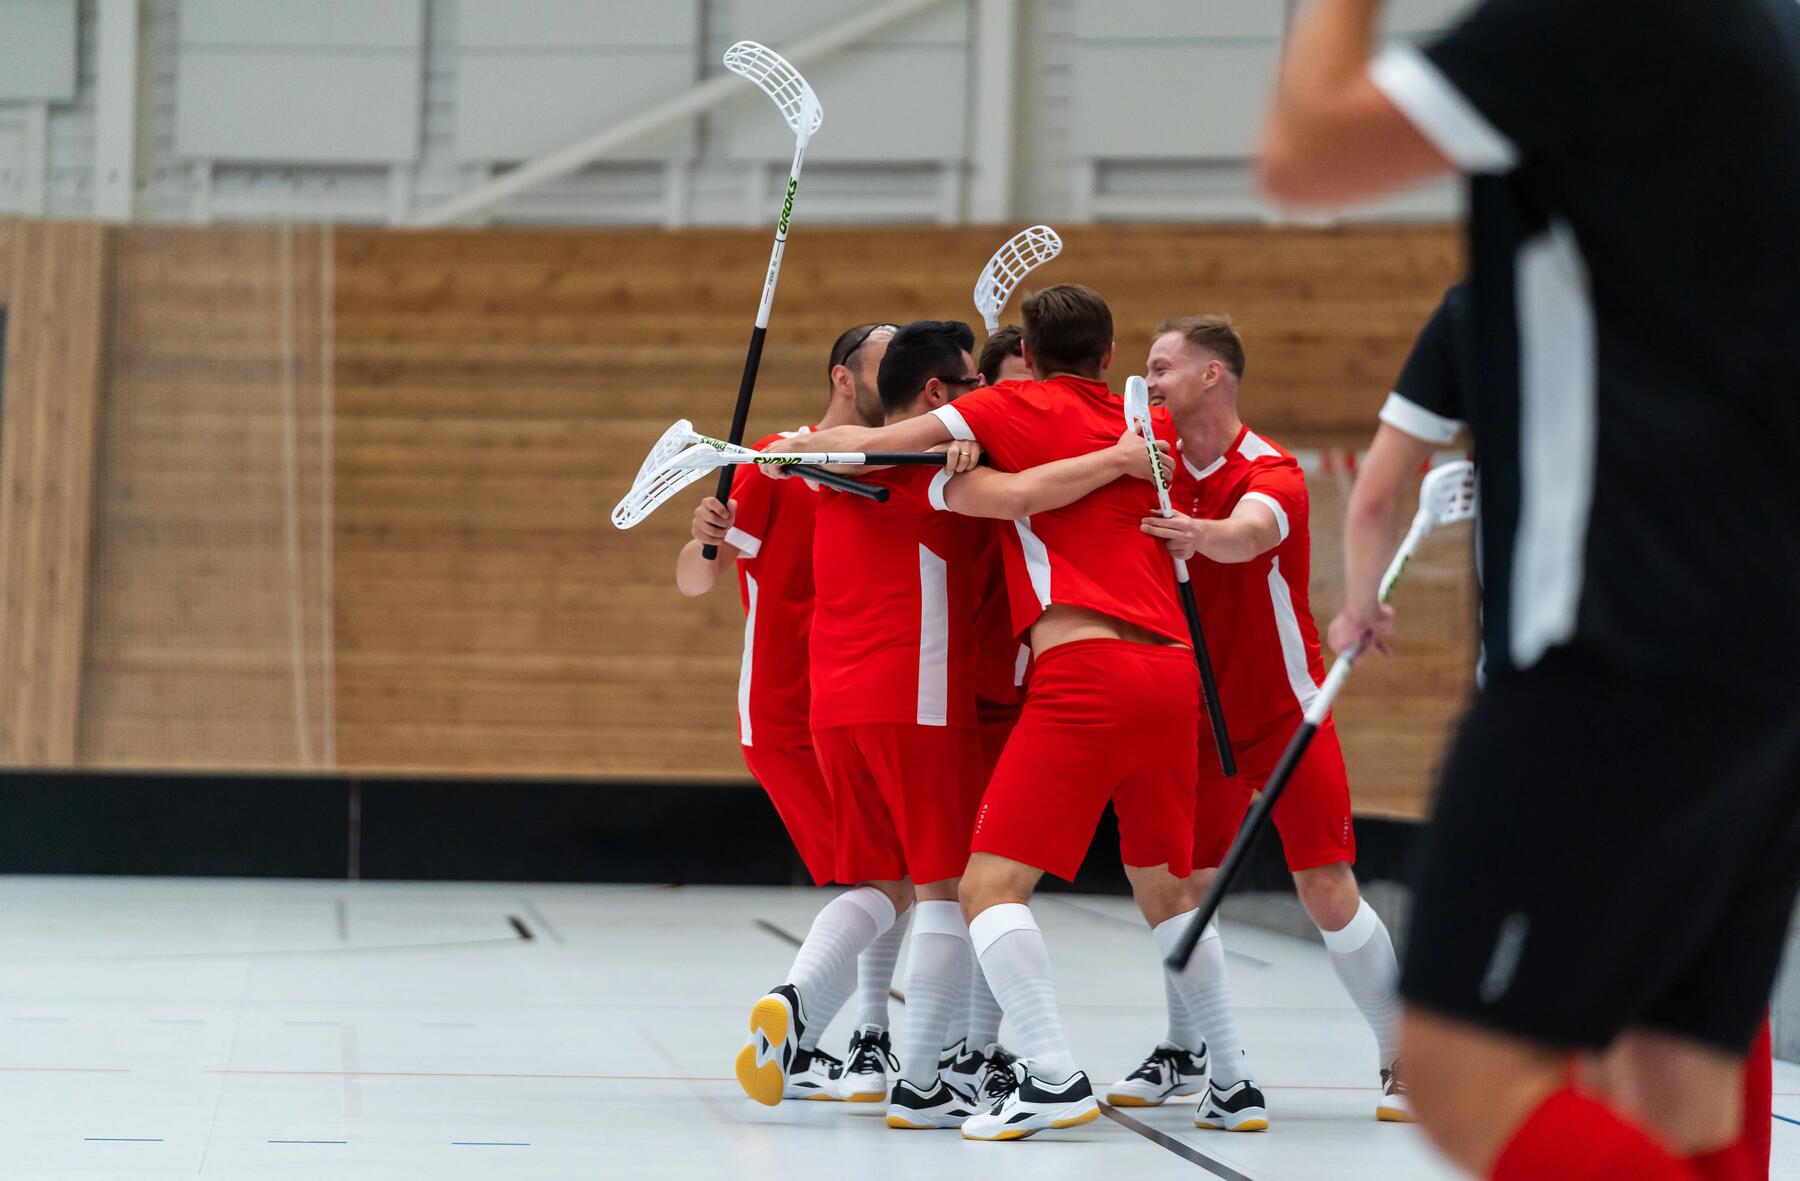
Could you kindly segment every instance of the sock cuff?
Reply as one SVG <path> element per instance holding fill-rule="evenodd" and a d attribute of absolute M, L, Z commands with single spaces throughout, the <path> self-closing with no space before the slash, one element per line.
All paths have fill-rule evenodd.
<path fill-rule="evenodd" d="M 1039 930 L 1028 904 L 998 904 L 979 913 L 968 927 L 975 953 L 982 956 L 1001 937 L 1015 930 Z"/>
<path fill-rule="evenodd" d="M 1152 935 L 1164 958 L 1172 954 L 1199 909 L 1195 909 L 1165 920 L 1152 928 Z"/>
<path fill-rule="evenodd" d="M 1342 929 L 1335 931 L 1320 930 L 1328 952 L 1341 955 L 1355 952 L 1365 945 L 1384 926 L 1379 916 L 1364 898 L 1353 917 Z"/>
<path fill-rule="evenodd" d="M 963 918 L 959 902 L 944 900 L 928 900 L 916 903 L 912 910 L 914 915 L 912 929 L 915 936 L 934 934 L 951 936 L 968 943 L 970 939 L 969 929 Z"/>
<path fill-rule="evenodd" d="M 876 924 L 876 939 L 886 933 L 895 923 L 897 916 L 893 903 L 882 892 L 871 887 L 863 886 L 849 890 L 839 896 L 842 900 L 861 908 Z"/>

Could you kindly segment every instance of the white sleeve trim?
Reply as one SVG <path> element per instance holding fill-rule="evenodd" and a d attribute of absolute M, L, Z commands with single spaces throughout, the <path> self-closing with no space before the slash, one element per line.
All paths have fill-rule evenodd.
<path fill-rule="evenodd" d="M 931 411 L 950 431 L 954 439 L 961 441 L 976 441 L 976 437 L 964 418 L 953 406 L 947 405 Z"/>
<path fill-rule="evenodd" d="M 945 496 L 946 487 L 953 475 L 946 469 L 937 472 L 931 479 L 928 489 L 928 500 L 932 507 L 940 511 L 949 511 Z"/>
<path fill-rule="evenodd" d="M 1268 507 L 1274 515 L 1278 526 L 1279 541 L 1285 542 L 1289 536 L 1290 528 L 1288 517 L 1284 509 L 1273 497 L 1261 492 L 1251 492 L 1244 495 L 1241 499 L 1245 501 L 1255 501 Z"/>
<path fill-rule="evenodd" d="M 739 551 L 739 557 L 753 559 L 758 556 L 763 540 L 734 527 L 727 530 L 723 541 Z"/>
<path fill-rule="evenodd" d="M 1414 438 L 1438 445 L 1449 445 L 1465 425 L 1460 421 L 1439 415 L 1411 401 L 1396 391 L 1390 393 L 1379 413 L 1380 422 L 1393 427 Z"/>
<path fill-rule="evenodd" d="M 1396 44 L 1382 51 L 1370 65 L 1371 79 L 1429 141 L 1462 171 L 1473 173 L 1504 173 L 1517 166 L 1518 150 L 1425 55 L 1412 45 Z"/>

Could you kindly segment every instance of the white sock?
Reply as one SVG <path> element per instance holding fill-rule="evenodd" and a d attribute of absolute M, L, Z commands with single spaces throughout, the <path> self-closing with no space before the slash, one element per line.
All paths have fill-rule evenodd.
<path fill-rule="evenodd" d="M 822 1035 L 854 991 L 856 982 L 854 963 L 847 965 L 805 1000 L 807 1025 L 799 1043 L 803 1050 L 815 1050 Z"/>
<path fill-rule="evenodd" d="M 946 1033 L 954 1013 L 960 1008 L 966 1015 L 966 996 L 971 958 L 969 935 L 958 903 L 951 901 L 924 901 L 916 904 L 906 981 L 906 1017 L 896 1049 L 902 1065 L 903 1077 L 921 1092 L 929 1092 L 937 1082 L 940 1050 L 947 1044 Z"/>
<path fill-rule="evenodd" d="M 897 958 L 909 924 L 910 910 L 898 917 L 879 938 L 872 940 L 857 961 L 857 992 L 859 1005 L 858 1026 L 874 1025 L 885 1030 L 890 1026 L 889 1003 Z"/>
<path fill-rule="evenodd" d="M 1321 931 L 1333 969 L 1376 1037 L 1381 1069 L 1391 1068 L 1399 1052 L 1399 1005 L 1397 995 L 1397 960 L 1388 930 L 1379 916 L 1364 899 L 1348 924 L 1339 931 Z"/>
<path fill-rule="evenodd" d="M 1168 1015 L 1168 1024 L 1165 1043 L 1186 1049 L 1191 1053 L 1198 1053 L 1205 1043 L 1204 1034 L 1183 997 L 1173 970 L 1166 964 L 1166 957 L 1172 948 L 1172 943 L 1167 944 L 1158 932 L 1173 923 L 1177 935 L 1184 929 L 1189 916 L 1183 915 L 1159 925 L 1152 933 L 1165 961 L 1162 965 L 1163 979 Z"/>
<path fill-rule="evenodd" d="M 998 1043 L 1000 1026 L 1003 1016 L 1001 1008 L 988 982 L 979 960 L 975 959 L 972 964 L 971 986 L 967 1038 L 969 1048 L 978 1052 L 983 1051 L 987 1045 Z"/>
<path fill-rule="evenodd" d="M 1049 1083 L 1061 1083 L 1077 1071 L 1057 1010 L 1051 966 L 1046 945 L 1027 904 L 999 904 L 982 911 L 970 925 L 971 938 L 983 970 L 1013 1028 L 1020 1052 L 1030 1060 L 1032 1071 Z"/>
<path fill-rule="evenodd" d="M 871 887 L 857 887 L 840 894 L 821 909 L 796 955 L 787 980 L 800 991 L 804 1008 L 831 988 L 834 977 L 851 969 L 859 954 L 895 925 L 895 909 L 885 895 Z M 810 1025 L 814 1019 L 810 1012 L 802 1012 L 805 1019 Z"/>
<path fill-rule="evenodd" d="M 1247 1058 L 1239 1037 L 1231 1004 L 1224 949 L 1215 920 L 1208 924 L 1185 970 L 1175 979 L 1191 1017 L 1208 1048 L 1213 1082 L 1225 1089 L 1250 1076 Z M 1194 911 L 1156 927 L 1155 933 L 1166 954 L 1173 946 L 1173 940 L 1191 919 Z M 1173 937 L 1163 933 L 1172 923 Z"/>

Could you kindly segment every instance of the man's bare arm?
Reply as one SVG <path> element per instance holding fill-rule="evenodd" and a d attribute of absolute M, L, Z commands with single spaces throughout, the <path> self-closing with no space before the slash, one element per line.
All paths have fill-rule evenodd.
<path fill-rule="evenodd" d="M 1289 206 L 1333 206 L 1375 196 L 1453 171 L 1453 166 L 1376 85 L 1368 69 L 1383 0 L 1311 0 L 1292 23 L 1275 99 L 1265 126 L 1258 162 L 1259 186 L 1266 196 Z"/>
<path fill-rule="evenodd" d="M 696 508 L 692 525 L 693 539 L 684 545 L 678 556 L 676 568 L 676 583 L 683 596 L 692 597 L 704 594 L 711 589 L 722 571 L 729 568 L 740 552 L 724 539 L 734 523 L 737 503 L 734 499 L 728 508 L 713 497 L 707 497 Z M 702 547 L 709 544 L 718 547 L 718 557 L 710 562 L 702 556 Z"/>
<path fill-rule="evenodd" d="M 1016 474 L 978 468 L 950 479 L 944 490 L 944 505 L 961 515 L 998 519 L 1016 519 L 1064 507 L 1125 475 L 1150 480 L 1148 454 L 1141 437 L 1128 431 L 1116 444 L 1100 451 L 1040 465 Z"/>
<path fill-rule="evenodd" d="M 1364 643 L 1386 655 L 1393 627 L 1393 611 L 1379 602 L 1379 581 L 1399 546 L 1406 492 L 1417 481 L 1419 472 L 1437 446 L 1384 423 L 1379 428 L 1367 456 L 1359 467 L 1346 512 L 1345 533 L 1345 579 L 1342 611 L 1328 626 L 1328 641 L 1338 653 Z"/>
<path fill-rule="evenodd" d="M 1274 510 L 1262 501 L 1244 498 L 1229 517 L 1222 520 L 1210 520 L 1191 517 L 1178 512 L 1174 517 L 1147 516 L 1142 523 L 1143 531 L 1166 541 L 1172 554 L 1178 559 L 1187 560 L 1196 554 L 1222 564 L 1235 564 L 1249 561 L 1275 548 L 1282 541 L 1282 530 Z"/>

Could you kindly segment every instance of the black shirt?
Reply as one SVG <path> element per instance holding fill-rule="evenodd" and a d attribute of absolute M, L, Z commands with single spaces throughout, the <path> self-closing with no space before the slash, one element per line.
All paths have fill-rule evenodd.
<path fill-rule="evenodd" d="M 1425 51 L 1391 48 L 1372 67 L 1376 82 L 1430 141 L 1472 177 L 1470 196 L 1472 379 L 1464 414 L 1482 452 L 1483 634 L 1491 669 L 1528 668 L 1555 646 L 1583 648 L 1629 676 L 1701 678 L 1723 683 L 1783 679 L 1791 663 L 1789 629 L 1800 600 L 1800 4 L 1787 0 L 1489 0 Z"/>
<path fill-rule="evenodd" d="M 1391 393 L 1380 413 L 1380 420 L 1418 439 L 1440 445 L 1450 445 L 1466 424 L 1472 345 L 1467 283 L 1450 288 L 1415 342 Z"/>

